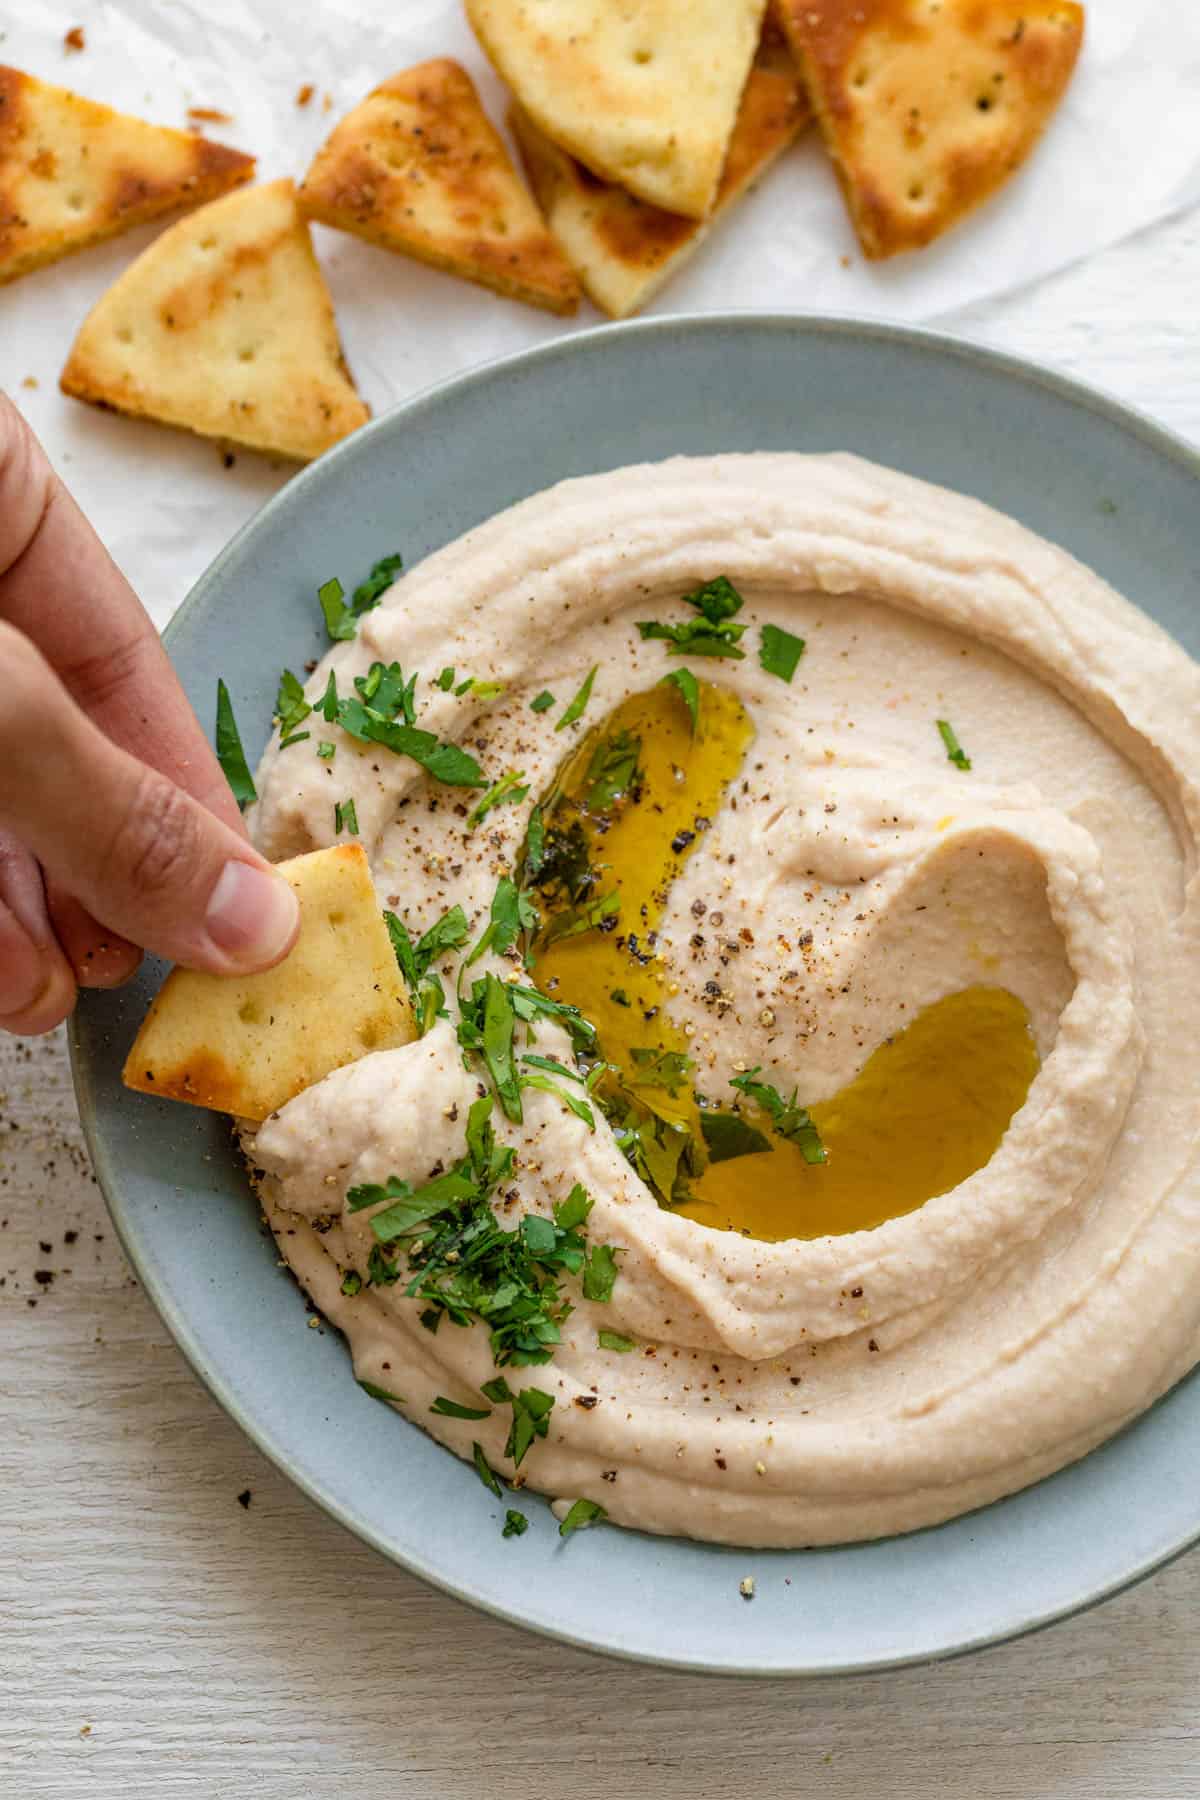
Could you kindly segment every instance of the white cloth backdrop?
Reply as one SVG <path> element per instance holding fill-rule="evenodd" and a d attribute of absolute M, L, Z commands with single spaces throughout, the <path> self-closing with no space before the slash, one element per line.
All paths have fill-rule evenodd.
<path fill-rule="evenodd" d="M 928 320 L 1043 276 L 1200 199 L 1200 8 L 1172 0 L 1089 0 L 1087 42 L 1073 85 L 1039 152 L 999 198 L 935 249 L 876 268 L 863 263 L 816 136 L 788 155 L 651 310 L 696 312 L 734 308 L 802 309 Z M 189 105 L 221 108 L 233 121 L 207 130 L 259 155 L 261 175 L 300 174 L 331 123 L 387 74 L 426 57 L 453 54 L 477 77 L 494 118 L 503 120 L 504 99 L 466 24 L 460 0 L 0 0 L 0 59 L 156 121 L 184 126 Z M 159 228 L 148 227 L 0 290 L 0 382 L 23 407 L 107 543 L 161 625 L 227 538 L 292 472 L 246 453 L 227 469 L 212 444 L 94 412 L 57 394 L 57 377 L 76 327 L 93 301 Z M 364 395 L 377 413 L 445 375 L 598 320 L 586 306 L 575 323 L 558 321 L 319 227 L 318 246 L 333 291 L 348 356 Z M 66 30 L 83 25 L 84 52 L 64 48 Z M 296 107 L 297 92 L 308 82 L 317 90 L 307 109 Z"/>

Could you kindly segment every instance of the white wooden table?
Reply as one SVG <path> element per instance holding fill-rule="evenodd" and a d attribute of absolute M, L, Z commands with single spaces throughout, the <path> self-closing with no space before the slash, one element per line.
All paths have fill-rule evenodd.
<path fill-rule="evenodd" d="M 83 1155 L 61 1040 L 0 1047 L 0 1795 L 16 1800 L 255 1796 L 255 1800 L 482 1800 L 744 1799 L 924 1800 L 1194 1800 L 1200 1792 L 1200 1554 L 1193 1554 L 1097 1611 L 1025 1641 L 943 1667 L 823 1684 L 721 1682 L 602 1662 L 474 1615 L 367 1551 L 287 1486 L 196 1383 L 126 1267 Z M 1200 443 L 1200 213 L 1159 227 L 1044 286 L 952 320 L 952 327 L 1098 382 Z"/>

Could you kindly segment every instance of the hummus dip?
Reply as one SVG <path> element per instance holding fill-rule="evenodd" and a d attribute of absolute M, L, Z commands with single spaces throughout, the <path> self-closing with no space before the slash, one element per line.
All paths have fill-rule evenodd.
<path fill-rule="evenodd" d="M 733 1544 L 802 1546 L 868 1538 L 934 1523 L 1022 1487 L 1082 1455 L 1152 1402 L 1200 1356 L 1200 1186 L 1196 1177 L 1198 974 L 1194 843 L 1200 811 L 1200 670 L 1170 638 L 1073 558 L 981 504 L 848 456 L 761 455 L 679 459 L 564 483 L 485 523 L 402 577 L 306 682 L 310 736 L 266 751 L 251 823 L 256 844 L 277 860 L 356 831 L 409 945 L 451 915 L 420 955 L 422 1036 L 322 1079 L 245 1138 L 271 1227 L 300 1283 L 349 1340 L 357 1375 L 458 1454 L 563 1502 L 588 1499 L 621 1524 Z M 419 1232 L 381 1246 L 371 1221 L 463 1163 L 469 1109 L 489 1094 L 495 1143 L 516 1153 L 484 1196 L 506 1232 L 586 1189 L 588 1263 L 546 1277 L 562 1301 L 541 1362 L 512 1361 L 484 1318 L 428 1304 Z M 344 730 L 328 695 L 378 695 L 376 665 L 402 665 L 416 726 L 480 765 L 475 787 L 440 782 L 400 747 Z M 500 1019 L 501 1050 L 482 1048 L 484 988 L 505 1008 L 515 986 L 580 1009 L 593 1034 L 566 1012 Z M 546 1396 L 517 1465 L 501 1377 Z M 384 687 L 388 718 L 406 719 L 395 670 Z"/>

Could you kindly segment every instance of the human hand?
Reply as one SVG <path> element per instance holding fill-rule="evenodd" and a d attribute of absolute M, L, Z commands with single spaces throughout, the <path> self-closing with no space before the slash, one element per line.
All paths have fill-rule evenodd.
<path fill-rule="evenodd" d="M 79 986 L 114 987 L 134 973 L 144 948 L 196 969 L 230 974 L 267 968 L 287 954 L 298 928 L 298 906 L 291 888 L 250 845 L 229 788 L 145 612 L 63 486 L 16 408 L 0 393 L 0 1030 L 32 1035 L 51 1029 L 69 1015 Z"/>

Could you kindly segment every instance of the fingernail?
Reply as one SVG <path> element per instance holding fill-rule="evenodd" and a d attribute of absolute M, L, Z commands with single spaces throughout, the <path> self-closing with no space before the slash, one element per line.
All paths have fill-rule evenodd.
<path fill-rule="evenodd" d="M 206 914 L 206 930 L 213 945 L 240 968 L 251 969 L 267 966 L 284 954 L 297 928 L 299 909 L 296 895 L 284 877 L 263 870 L 241 860 L 230 860 L 225 866 L 211 894 Z"/>

